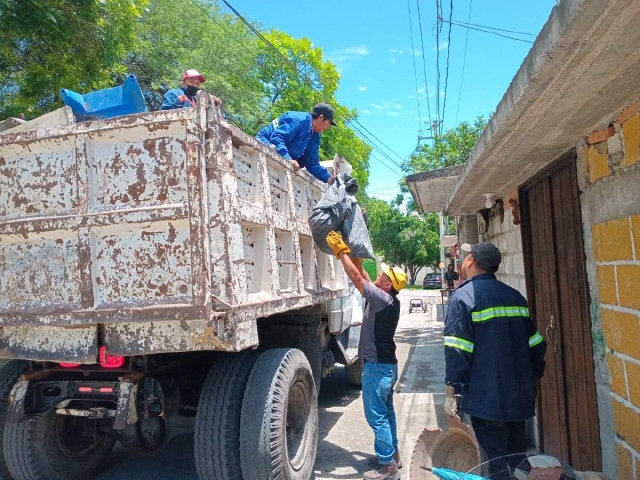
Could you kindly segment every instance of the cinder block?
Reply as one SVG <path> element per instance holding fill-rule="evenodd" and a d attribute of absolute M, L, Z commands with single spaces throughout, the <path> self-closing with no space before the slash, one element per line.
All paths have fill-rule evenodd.
<path fill-rule="evenodd" d="M 513 270 L 513 260 L 511 256 L 512 255 L 508 255 L 503 257 L 503 261 L 505 269 L 505 274 L 510 275 L 514 273 Z"/>
<path fill-rule="evenodd" d="M 640 366 L 630 361 L 625 363 L 626 371 L 627 375 L 629 392 L 629 399 L 632 404 L 639 408 L 640 408 Z"/>
<path fill-rule="evenodd" d="M 516 252 L 519 253 L 523 252 L 522 241 L 521 231 L 519 227 L 516 232 L 516 237 L 515 235 L 516 241 Z"/>
<path fill-rule="evenodd" d="M 622 403 L 614 399 L 612 399 L 615 432 L 622 437 L 631 447 L 637 451 L 640 450 L 640 415 L 633 410 Z M 620 476 L 619 478 L 625 478 Z"/>
<path fill-rule="evenodd" d="M 640 320 L 636 315 L 600 308 L 605 341 L 608 347 L 615 351 L 640 359 Z"/>
<path fill-rule="evenodd" d="M 606 359 L 609 371 L 609 383 L 611 391 L 628 400 L 627 393 L 627 389 L 625 373 L 625 364 L 622 359 L 607 352 Z"/>
<path fill-rule="evenodd" d="M 520 253 L 513 256 L 513 269 L 515 274 L 520 275 L 524 275 L 524 264 L 523 255 L 524 254 Z"/>
<path fill-rule="evenodd" d="M 611 265 L 609 266 L 597 266 L 597 275 L 599 284 L 600 302 L 604 304 L 617 305 L 618 303 L 617 299 L 615 275 L 615 267 Z"/>
<path fill-rule="evenodd" d="M 506 242 L 506 247 L 508 252 L 515 252 L 517 251 L 516 244 L 516 235 L 514 231 L 510 231 L 507 235 Z"/>
<path fill-rule="evenodd" d="M 631 453 L 620 444 L 616 444 L 616 448 L 618 469 L 618 479 L 626 479 L 633 480 L 634 478 L 633 471 L 634 467 L 633 463 L 634 459 Z"/>
<path fill-rule="evenodd" d="M 592 233 L 594 249 L 594 254 L 597 261 L 633 260 L 633 250 L 631 242 L 630 225 L 628 217 L 621 218 L 592 226 Z"/>
<path fill-rule="evenodd" d="M 520 278 L 519 280 L 520 286 L 519 292 L 525 297 L 526 300 L 527 296 L 527 290 L 526 279 L 524 278 Z"/>
<path fill-rule="evenodd" d="M 617 271 L 619 302 L 621 306 L 640 310 L 640 266 L 636 265 L 617 265 Z"/>
<path fill-rule="evenodd" d="M 631 217 L 632 231 L 633 238 L 635 249 L 635 259 L 640 261 L 640 215 Z"/>
<path fill-rule="evenodd" d="M 585 153 L 585 158 L 589 180 L 591 184 L 601 179 L 610 175 L 611 171 L 608 164 L 607 155 L 607 143 L 601 143 L 603 144 L 594 145 L 588 148 L 588 149 Z"/>
<path fill-rule="evenodd" d="M 622 130 L 624 141 L 625 154 L 621 166 L 625 168 L 629 167 L 640 161 L 640 115 L 636 115 L 623 124 Z"/>

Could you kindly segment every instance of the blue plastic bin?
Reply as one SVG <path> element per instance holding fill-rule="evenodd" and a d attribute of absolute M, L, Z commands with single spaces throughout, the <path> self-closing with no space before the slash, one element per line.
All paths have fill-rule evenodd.
<path fill-rule="evenodd" d="M 127 77 L 122 85 L 115 87 L 82 94 L 66 89 L 61 89 L 60 92 L 64 103 L 72 109 L 77 121 L 82 121 L 111 118 L 129 114 L 147 112 L 148 109 L 136 77 L 132 74 Z"/>

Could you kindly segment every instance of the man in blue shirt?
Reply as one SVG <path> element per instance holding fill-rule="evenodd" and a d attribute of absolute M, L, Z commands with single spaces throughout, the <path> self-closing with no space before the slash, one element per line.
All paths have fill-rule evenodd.
<path fill-rule="evenodd" d="M 487 241 L 476 245 L 462 244 L 461 249 L 466 255 L 461 267 L 463 282 L 451 295 L 445 320 L 444 337 L 446 372 L 445 380 L 446 386 L 445 412 L 452 417 L 458 417 L 457 396 L 462 396 L 460 410 L 470 417 L 483 462 L 505 455 L 526 452 L 525 421 L 534 416 L 538 381 L 544 374 L 546 343 L 530 316 L 526 300 L 517 290 L 496 279 L 495 274 L 501 262 L 501 255 L 497 247 Z"/>
<path fill-rule="evenodd" d="M 164 96 L 161 110 L 175 109 L 192 107 L 196 105 L 196 94 L 200 89 L 200 85 L 206 81 L 205 77 L 196 70 L 190 69 L 184 72 L 182 76 L 182 84 L 180 88 L 172 89 L 167 91 Z"/>
<path fill-rule="evenodd" d="M 334 110 L 329 104 L 319 103 L 313 109 L 312 113 L 290 111 L 283 114 L 266 126 L 256 135 L 257 139 L 266 145 L 273 145 L 278 153 L 284 158 L 291 161 L 294 171 L 304 168 L 322 182 L 331 184 L 335 178 L 319 162 L 319 150 L 321 133 L 327 130 L 332 125 L 336 125 L 334 118 Z"/>

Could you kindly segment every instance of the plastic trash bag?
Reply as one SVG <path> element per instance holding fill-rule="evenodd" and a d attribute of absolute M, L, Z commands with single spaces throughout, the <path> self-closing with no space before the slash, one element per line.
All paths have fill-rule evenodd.
<path fill-rule="evenodd" d="M 334 254 L 326 242 L 327 235 L 333 230 L 340 232 L 344 241 L 351 250 L 351 257 L 374 259 L 373 250 L 367 226 L 361 209 L 355 197 L 358 187 L 357 180 L 345 173 L 340 173 L 333 184 L 329 187 L 320 200 L 313 208 L 309 219 L 309 223 L 315 244 L 325 253 Z"/>

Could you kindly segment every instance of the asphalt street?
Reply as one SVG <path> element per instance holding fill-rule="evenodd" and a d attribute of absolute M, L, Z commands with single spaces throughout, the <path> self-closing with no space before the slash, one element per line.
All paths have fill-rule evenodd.
<path fill-rule="evenodd" d="M 442 343 L 443 322 L 437 320 L 435 305 L 441 302 L 439 291 L 427 290 L 406 290 L 401 293 L 401 316 L 396 338 L 400 374 L 396 389 L 395 406 L 397 414 L 400 446 L 405 465 L 401 477 L 408 478 L 408 465 L 415 440 L 424 427 L 444 427 L 446 418 L 441 406 L 444 402 L 444 359 Z M 320 416 L 320 436 L 315 468 L 316 480 L 361 479 L 364 471 L 368 470 L 367 459 L 373 455 L 373 433 L 366 423 L 362 407 L 361 392 L 350 385 L 343 368 L 339 366 L 331 377 L 323 380 L 319 398 Z M 151 456 L 132 455 L 118 445 L 96 478 L 102 480 L 197 480 L 193 454 L 193 441 L 194 419 L 173 418 L 170 423 L 171 437 L 166 447 L 161 453 Z M 427 305 L 426 312 L 408 313 L 409 300 L 413 298 L 420 298 Z"/>

